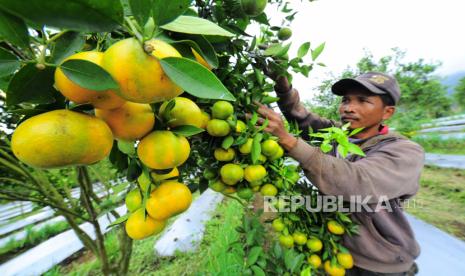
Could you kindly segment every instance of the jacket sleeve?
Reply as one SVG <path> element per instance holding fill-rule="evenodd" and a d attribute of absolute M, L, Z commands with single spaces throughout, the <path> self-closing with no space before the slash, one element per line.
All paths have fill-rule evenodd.
<path fill-rule="evenodd" d="M 287 120 L 290 122 L 296 121 L 299 127 L 302 132 L 301 137 L 308 141 L 308 133 L 311 127 L 313 132 L 317 132 L 320 129 L 335 126 L 341 125 L 337 122 L 323 118 L 314 113 L 308 111 L 300 101 L 300 98 L 297 90 L 292 88 L 287 91 L 283 91 L 276 87 L 275 86 L 275 90 L 279 98 L 278 105 Z"/>
<path fill-rule="evenodd" d="M 321 192 L 328 195 L 343 196 L 343 201 L 349 201 L 350 196 L 356 196 L 360 195 L 362 199 L 367 196 L 371 196 L 370 200 L 366 203 L 377 203 L 381 196 L 385 199 L 390 199 L 402 197 L 409 197 L 415 194 L 419 187 L 419 179 L 424 161 L 424 151 L 420 146 L 407 140 L 400 140 L 394 143 L 390 143 L 382 146 L 376 151 L 368 153 L 366 157 L 354 162 L 338 158 L 322 153 L 319 149 L 308 144 L 301 139 L 298 139 L 297 145 L 289 151 L 289 155 L 298 161 L 304 170 L 306 175 L 313 184 L 319 188 Z"/>

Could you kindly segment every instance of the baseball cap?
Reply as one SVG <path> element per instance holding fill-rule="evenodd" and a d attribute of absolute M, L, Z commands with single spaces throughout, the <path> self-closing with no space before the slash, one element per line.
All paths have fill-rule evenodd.
<path fill-rule="evenodd" d="M 388 94 L 393 100 L 396 105 L 400 98 L 401 94 L 398 82 L 394 77 L 384 73 L 376 72 L 368 72 L 358 76 L 354 78 L 348 78 L 342 79 L 333 84 L 332 89 L 333 94 L 340 95 L 344 95 L 348 89 L 356 87 L 363 86 L 371 92 L 377 94 Z"/>

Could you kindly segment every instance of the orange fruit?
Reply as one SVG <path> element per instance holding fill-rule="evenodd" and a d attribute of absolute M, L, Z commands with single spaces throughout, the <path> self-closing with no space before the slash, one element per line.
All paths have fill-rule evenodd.
<path fill-rule="evenodd" d="M 283 41 L 289 39 L 292 35 L 292 30 L 290 28 L 286 27 L 279 29 L 277 36 L 278 34 L 278 39 L 282 40 Z"/>
<path fill-rule="evenodd" d="M 162 220 L 156 220 L 145 214 L 144 208 L 140 208 L 131 214 L 126 222 L 125 227 L 126 232 L 131 239 L 138 240 L 143 239 L 148 237 L 160 233 L 164 229 L 166 225 L 166 221 Z"/>
<path fill-rule="evenodd" d="M 107 49 L 104 54 L 102 63 L 102 67 L 107 70 L 120 86 L 119 95 L 129 101 L 140 103 L 151 103 L 165 101 L 173 98 L 181 94 L 183 90 L 172 82 L 164 72 L 158 60 L 167 57 L 182 57 L 175 48 L 163 41 L 153 39 L 146 42 L 146 48 L 153 48 L 152 54 L 147 54 L 142 46 L 136 38 L 129 38 L 118 41 Z"/>
<path fill-rule="evenodd" d="M 260 192 L 263 196 L 276 196 L 278 192 L 277 188 L 273 185 L 271 184 L 266 184 L 261 187 Z"/>
<path fill-rule="evenodd" d="M 150 185 L 151 189 L 152 191 L 154 188 L 154 186 L 152 184 L 152 180 L 144 173 L 142 173 L 138 178 L 137 180 L 140 188 L 144 194 L 147 190 Z"/>
<path fill-rule="evenodd" d="M 220 170 L 220 175 L 223 182 L 228 185 L 235 185 L 244 178 L 244 171 L 241 166 L 236 164 L 230 163 L 227 164 L 223 165 Z"/>
<path fill-rule="evenodd" d="M 238 197 L 243 199 L 245 200 L 249 200 L 253 197 L 254 193 L 252 190 L 252 189 L 245 187 L 247 188 L 241 188 L 236 191 Z"/>
<path fill-rule="evenodd" d="M 255 17 L 263 13 L 268 2 L 268 0 L 240 0 L 240 2 L 242 10 L 246 15 L 251 17 Z"/>
<path fill-rule="evenodd" d="M 247 126 L 243 121 L 239 120 L 237 120 L 235 130 L 236 133 L 240 133 L 244 132 L 247 128 Z"/>
<path fill-rule="evenodd" d="M 217 192 L 222 192 L 224 191 L 226 187 L 224 183 L 219 180 L 215 181 L 209 184 L 209 188 Z"/>
<path fill-rule="evenodd" d="M 330 276 L 344 276 L 345 274 L 345 269 L 337 263 L 333 265 L 332 266 L 331 262 L 328 260 L 324 262 L 324 269 L 326 273 Z"/>
<path fill-rule="evenodd" d="M 292 248 L 294 245 L 294 240 L 292 236 L 290 235 L 280 235 L 279 238 L 279 242 L 283 247 L 288 248 Z"/>
<path fill-rule="evenodd" d="M 218 119 L 225 120 L 234 113 L 234 109 L 232 104 L 226 101 L 218 101 L 214 103 L 211 109 L 212 111 L 212 116 L 214 119 Z"/>
<path fill-rule="evenodd" d="M 101 160 L 108 156 L 113 145 L 113 136 L 111 131 L 105 122 L 93 116 L 67 110 L 54 110 L 30 118 L 21 123 L 15 130 L 12 136 L 11 147 L 14 154 L 17 158 L 28 165 L 40 168 L 54 168 L 72 165 L 87 165 L 92 164 Z"/>
<path fill-rule="evenodd" d="M 207 122 L 207 131 L 211 136 L 218 137 L 222 137 L 227 136 L 230 132 L 230 126 L 225 120 L 213 119 Z"/>
<path fill-rule="evenodd" d="M 295 243 L 299 245 L 305 245 L 307 241 L 307 237 L 304 233 L 300 232 L 294 232 L 292 235 L 293 238 Z"/>
<path fill-rule="evenodd" d="M 321 258 L 317 255 L 315 254 L 310 255 L 307 259 L 308 263 L 315 268 L 319 268 L 320 267 L 322 262 Z"/>
<path fill-rule="evenodd" d="M 328 220 L 327 226 L 328 230 L 332 233 L 336 235 L 343 235 L 345 231 L 344 227 L 341 224 L 334 220 L 330 220 L 329 222 Z"/>
<path fill-rule="evenodd" d="M 130 212 L 133 212 L 141 207 L 142 203 L 142 197 L 140 192 L 137 188 L 132 190 L 126 195 L 125 199 L 125 203 L 127 208 Z"/>
<path fill-rule="evenodd" d="M 323 248 L 323 244 L 321 240 L 315 237 L 311 237 L 307 240 L 306 244 L 307 248 L 312 252 L 319 252 Z"/>
<path fill-rule="evenodd" d="M 261 151 L 265 156 L 270 157 L 274 156 L 277 152 L 278 153 L 280 146 L 275 140 L 269 139 L 261 143 Z"/>
<path fill-rule="evenodd" d="M 273 155 L 267 158 L 271 161 L 277 160 L 278 159 L 282 157 L 283 157 L 284 153 L 284 151 L 282 147 L 280 145 L 276 153 Z"/>
<path fill-rule="evenodd" d="M 354 263 L 352 255 L 349 253 L 343 253 L 339 252 L 341 253 L 337 253 L 337 258 L 338 262 L 343 268 L 348 269 L 352 268 Z"/>
<path fill-rule="evenodd" d="M 277 232 L 280 232 L 284 230 L 285 226 L 285 225 L 282 220 L 283 219 L 278 218 L 273 220 L 272 225 L 273 229 Z"/>
<path fill-rule="evenodd" d="M 201 125 L 200 127 L 204 129 L 207 128 L 208 123 L 210 120 L 210 115 L 206 112 L 202 110 L 201 119 Z"/>
<path fill-rule="evenodd" d="M 222 192 L 223 194 L 228 195 L 234 194 L 236 192 L 236 188 L 233 186 L 225 186 L 225 188 Z"/>
<path fill-rule="evenodd" d="M 221 161 L 229 161 L 233 160 L 235 156 L 235 152 L 233 148 L 229 148 L 226 150 L 225 150 L 222 148 L 218 148 L 214 150 L 214 156 L 216 160 Z"/>
<path fill-rule="evenodd" d="M 165 181 L 156 189 L 150 194 L 150 198 L 147 200 L 146 209 L 148 213 L 153 219 L 160 220 L 164 220 L 178 214 L 183 212 L 188 209 L 192 201 L 192 194 L 187 186 L 183 184 L 176 181 Z"/>
<path fill-rule="evenodd" d="M 252 148 L 253 140 L 252 138 L 248 138 L 246 142 L 247 143 L 242 144 L 239 148 L 239 150 L 241 153 L 242 154 L 247 154 L 251 153 Z"/>
<path fill-rule="evenodd" d="M 261 165 L 250 165 L 246 167 L 244 171 L 244 178 L 249 182 L 256 182 L 262 180 L 267 174 L 266 168 Z"/>
<path fill-rule="evenodd" d="M 198 62 L 208 69 L 211 70 L 213 68 L 195 49 L 191 48 L 191 50 L 197 62 Z"/>
<path fill-rule="evenodd" d="M 75 83 L 68 78 L 58 66 L 55 72 L 55 87 L 68 99 L 78 104 L 91 103 L 95 108 L 107 109 L 111 109 L 119 107 L 124 104 L 125 100 L 116 95 L 115 91 L 109 90 L 101 91 L 97 91 L 84 88 Z M 66 58 L 63 62 L 70 60 L 85 60 L 101 66 L 104 54 L 105 53 L 94 51 L 89 51 L 87 52 L 82 52 L 74 54 Z"/>
<path fill-rule="evenodd" d="M 137 153 L 140 159 L 147 167 L 158 170 L 169 169 L 180 166 L 188 159 L 190 152 L 190 146 L 188 141 L 185 137 L 176 135 L 172 132 L 168 131 L 153 131 L 142 139 L 139 144 L 137 149 Z"/>
<path fill-rule="evenodd" d="M 123 106 L 111 110 L 95 109 L 96 116 L 104 120 L 108 124 L 112 131 L 115 138 L 128 141 L 132 141 L 137 140 L 143 137 L 151 131 L 155 123 L 155 116 L 149 104 L 142 104 L 127 102 Z"/>
<path fill-rule="evenodd" d="M 195 102 L 187 98 L 183 97 L 177 97 L 171 100 L 175 102 L 174 107 L 170 110 L 165 110 L 167 106 L 170 101 L 165 101 L 161 106 L 159 110 L 159 116 L 162 117 L 169 127 L 174 127 L 184 125 L 192 125 L 201 128 L 203 123 L 202 112 Z"/>

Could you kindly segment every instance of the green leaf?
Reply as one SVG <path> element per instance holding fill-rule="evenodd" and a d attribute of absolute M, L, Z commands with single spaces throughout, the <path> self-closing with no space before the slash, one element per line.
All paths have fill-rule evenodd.
<path fill-rule="evenodd" d="M 364 128 L 362 126 L 361 128 L 357 128 L 351 131 L 349 135 L 348 135 L 349 137 L 357 134 L 361 132 Z"/>
<path fill-rule="evenodd" d="M 192 125 L 181 125 L 183 126 L 179 126 L 172 129 L 170 130 L 176 134 L 181 135 L 185 137 L 193 136 L 194 135 L 204 132 L 205 130 Z"/>
<path fill-rule="evenodd" d="M 358 145 L 351 143 L 350 142 L 347 146 L 347 148 L 348 152 L 361 156 L 366 156 L 366 155 L 363 151 Z"/>
<path fill-rule="evenodd" d="M 151 14 L 151 8 L 152 10 L 154 4 L 154 0 L 128 0 L 128 2 L 130 9 L 131 13 L 137 21 L 138 22 L 140 26 L 144 26 L 148 19 Z"/>
<path fill-rule="evenodd" d="M 128 181 L 134 181 L 141 175 L 142 171 L 142 170 L 136 158 L 131 158 L 127 171 L 127 175 L 126 177 Z"/>
<path fill-rule="evenodd" d="M 20 63 L 17 57 L 13 54 L 6 50 L 2 48 L 0 48 L 0 77 L 3 77 L 8 76 L 12 74 L 20 68 Z"/>
<path fill-rule="evenodd" d="M 131 141 L 118 140 L 117 143 L 118 149 L 122 152 L 132 157 L 135 157 L 136 152 L 135 150 L 134 143 L 135 142 Z"/>
<path fill-rule="evenodd" d="M 287 269 L 289 270 L 292 268 L 293 262 L 294 257 L 295 259 L 295 253 L 294 255 L 293 250 L 285 250 L 284 255 L 284 262 Z"/>
<path fill-rule="evenodd" d="M 317 59 L 318 57 L 322 52 L 325 46 L 325 43 L 320 44 L 315 50 L 312 50 L 311 56 L 312 54 L 312 59 L 313 61 Z"/>
<path fill-rule="evenodd" d="M 222 142 L 222 148 L 226 150 L 230 148 L 234 142 L 234 137 L 230 135 L 226 137 Z"/>
<path fill-rule="evenodd" d="M 299 58 L 303 58 L 308 52 L 310 48 L 310 42 L 306 42 L 302 44 L 299 48 L 297 53 L 297 57 Z"/>
<path fill-rule="evenodd" d="M 53 46 L 52 46 L 50 62 L 56 64 L 60 64 L 65 58 L 78 52 L 82 49 L 85 43 L 84 36 L 78 32 L 72 31 L 68 31 L 55 40 Z"/>
<path fill-rule="evenodd" d="M 115 89 L 115 90 L 119 88 L 116 82 L 107 71 L 98 65 L 89 61 L 73 59 L 74 60 L 68 60 L 61 64 L 60 68 L 67 77 L 81 87 L 97 91 L 102 91 L 110 89 Z"/>
<path fill-rule="evenodd" d="M 251 266 L 257 262 L 259 256 L 262 252 L 263 251 L 261 247 L 260 246 L 256 246 L 251 248 L 249 253 L 247 257 L 247 261 L 246 264 L 247 266 Z"/>
<path fill-rule="evenodd" d="M 186 12 L 190 5 L 191 0 L 172 0 L 168 1 L 164 0 L 153 0 L 154 4 L 153 3 L 152 13 L 155 20 L 156 24 L 160 26 L 171 22 Z"/>
<path fill-rule="evenodd" d="M 7 105 L 13 105 L 25 102 L 32 103 L 41 103 L 43 104 L 56 102 L 54 97 L 58 92 L 53 88 L 54 80 L 54 68 L 46 67 L 43 71 L 36 68 L 35 64 L 27 64 L 16 73 L 11 80 L 8 87 L 6 101 Z"/>
<path fill-rule="evenodd" d="M 159 60 L 164 71 L 170 79 L 190 94 L 199 98 L 212 99 L 220 99 L 224 100 L 235 101 L 235 98 L 229 91 L 213 73 L 203 66 L 196 62 L 186 58 L 170 57 Z"/>
<path fill-rule="evenodd" d="M 257 164 L 258 161 L 261 153 L 261 145 L 260 143 L 263 137 L 264 136 L 260 133 L 257 133 L 254 137 L 253 139 L 252 146 L 251 154 L 252 164 Z"/>
<path fill-rule="evenodd" d="M 292 260 L 290 269 L 292 273 L 293 272 L 297 272 L 301 266 L 305 258 L 305 255 L 301 254 L 298 255 Z"/>
<path fill-rule="evenodd" d="M 41 25 L 51 26 L 65 29 L 76 30 L 86 32 L 98 32 L 111 31 L 117 28 L 123 21 L 123 9 L 120 1 L 110 0 L 75 0 L 59 1 L 47 0 L 49 1 L 39 0 L 18 1 L 16 0 L 2 0 L 0 6 L 3 9 L 28 21 Z"/>
<path fill-rule="evenodd" d="M 203 57 L 208 64 L 213 68 L 218 68 L 218 59 L 215 51 L 213 47 L 210 43 L 204 36 L 198 35 L 191 35 L 186 37 L 190 39 L 188 40 L 173 41 L 169 43 L 181 52 L 182 56 L 186 57 L 191 55 L 193 59 L 193 54 L 190 48 L 192 48 Z M 186 49 L 179 49 L 179 45 L 184 45 Z"/>
<path fill-rule="evenodd" d="M 320 146 L 320 149 L 323 151 L 321 152 L 327 153 L 332 150 L 333 146 L 331 144 L 323 142 Z"/>
<path fill-rule="evenodd" d="M 344 158 L 346 158 L 348 153 L 348 151 L 347 147 L 346 147 L 342 145 L 338 145 L 337 148 L 338 153 Z"/>
<path fill-rule="evenodd" d="M 114 221 L 109 225 L 108 224 L 107 229 L 115 226 L 124 222 L 129 218 L 130 214 L 129 212 L 127 213 L 123 216 L 120 217 Z"/>
<path fill-rule="evenodd" d="M 261 103 L 264 104 L 269 104 L 279 101 L 280 98 L 278 97 L 265 96 L 262 100 Z"/>
<path fill-rule="evenodd" d="M 193 34 L 212 35 L 216 35 L 221 36 L 230 37 L 234 36 L 234 34 L 224 29 L 212 22 L 201 18 L 189 16 L 180 16 L 175 20 L 160 27 L 166 30 L 181 33 Z"/>
<path fill-rule="evenodd" d="M 274 44 L 269 47 L 265 50 L 263 54 L 266 56 L 270 56 L 279 57 L 285 55 L 288 51 L 291 45 L 291 43 L 284 45 L 277 43 L 279 44 Z"/>
<path fill-rule="evenodd" d="M 29 49 L 29 36 L 28 32 L 27 27 L 23 20 L 4 11 L 0 10 L 0 40 L 5 40 L 23 49 Z M 0 7 L 2 7 L 4 3 L 0 3 Z"/>
<path fill-rule="evenodd" d="M 307 267 L 303 270 L 301 271 L 300 276 L 312 276 L 311 269 L 311 267 L 309 266 Z"/>
<path fill-rule="evenodd" d="M 251 268 L 252 272 L 253 270 L 254 276 L 264 276 L 266 275 L 262 268 L 258 267 L 260 266 L 254 265 Z"/>

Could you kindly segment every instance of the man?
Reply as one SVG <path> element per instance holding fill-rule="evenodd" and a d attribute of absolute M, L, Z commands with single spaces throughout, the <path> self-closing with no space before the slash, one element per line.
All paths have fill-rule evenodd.
<path fill-rule="evenodd" d="M 392 210 L 382 209 L 377 212 L 369 212 L 364 209 L 360 212 L 352 213 L 352 219 L 359 224 L 359 235 L 344 236 L 343 243 L 350 251 L 354 258 L 355 267 L 348 271 L 348 275 L 413 275 L 415 268 L 414 260 L 420 254 L 420 249 L 409 224 L 401 209 L 401 200 L 409 198 L 416 194 L 424 159 L 424 153 L 421 147 L 402 136 L 390 132 L 383 122 L 391 117 L 400 98 L 400 91 L 398 83 L 393 77 L 383 73 L 369 72 L 352 79 L 343 79 L 332 85 L 332 93 L 343 97 L 338 111 L 343 123 L 351 122 L 351 129 L 363 127 L 363 131 L 352 137 L 351 141 L 359 145 L 367 156 L 350 155 L 345 159 L 338 156 L 336 150 L 326 155 L 319 148 L 309 144 L 301 138 L 297 138 L 287 132 L 280 115 L 261 104 L 258 111 L 262 117 L 259 122 L 263 122 L 265 117 L 269 119 L 269 125 L 264 129 L 279 138 L 279 142 L 291 157 L 299 162 L 309 180 L 324 194 L 329 195 L 342 196 L 345 201 L 354 196 L 369 197 L 368 206 L 375 208 L 381 198 L 387 200 Z M 305 137 L 311 127 L 315 132 L 322 128 L 341 125 L 340 123 L 322 118 L 306 110 L 299 100 L 298 92 L 289 85 L 287 79 L 283 76 L 276 78 L 275 90 L 279 98 L 278 104 L 288 121 L 296 121 Z"/>

